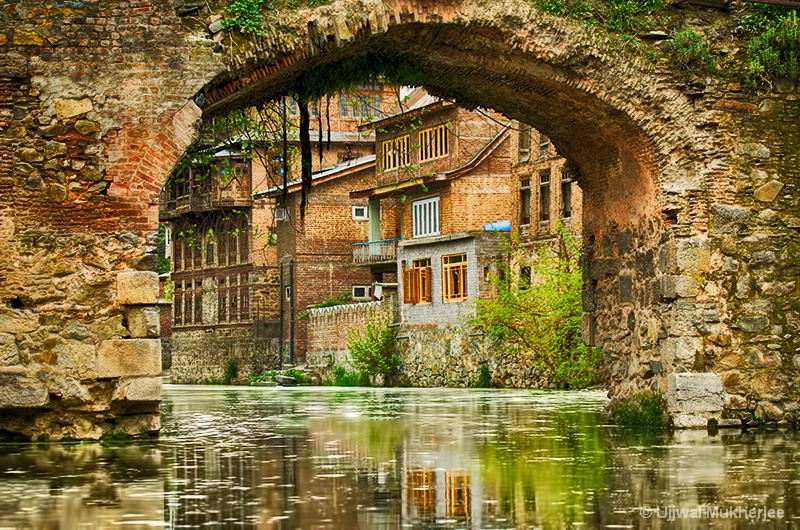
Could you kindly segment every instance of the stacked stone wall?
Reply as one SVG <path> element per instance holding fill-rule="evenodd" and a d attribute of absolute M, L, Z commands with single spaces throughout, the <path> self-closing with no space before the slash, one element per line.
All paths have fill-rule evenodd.
<path fill-rule="evenodd" d="M 278 339 L 254 339 L 252 325 L 239 327 L 217 327 L 205 329 L 174 331 L 172 340 L 174 353 L 171 374 L 172 381 L 178 383 L 209 383 L 222 382 L 225 365 L 233 359 L 237 363 L 238 377 L 246 378 L 252 375 L 259 375 L 268 370 L 276 370 L 279 365 Z"/>

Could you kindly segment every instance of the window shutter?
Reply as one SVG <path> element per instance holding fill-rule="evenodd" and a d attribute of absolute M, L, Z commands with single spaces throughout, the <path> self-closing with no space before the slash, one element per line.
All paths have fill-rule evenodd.
<path fill-rule="evenodd" d="M 430 303 L 432 300 L 432 270 L 430 266 L 428 266 L 420 270 L 423 280 L 422 301 Z"/>

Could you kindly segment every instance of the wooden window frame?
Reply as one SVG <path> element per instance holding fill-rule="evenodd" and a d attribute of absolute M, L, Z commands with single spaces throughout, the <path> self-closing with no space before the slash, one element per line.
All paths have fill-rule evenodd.
<path fill-rule="evenodd" d="M 531 205 L 532 193 L 530 183 L 530 179 L 523 179 L 520 184 L 520 225 L 529 225 L 531 221 Z"/>
<path fill-rule="evenodd" d="M 416 304 L 431 303 L 432 299 L 432 275 L 431 260 L 428 258 L 413 260 L 412 267 L 403 270 L 403 302 L 409 304 Z"/>
<path fill-rule="evenodd" d="M 442 256 L 442 299 L 444 303 L 464 301 L 468 299 L 467 264 L 467 257 L 465 253 Z M 461 258 L 457 262 L 453 258 Z"/>
<path fill-rule="evenodd" d="M 549 222 L 551 218 L 550 209 L 552 200 L 551 187 L 551 179 L 550 170 L 540 172 L 539 177 L 540 182 L 539 186 L 540 190 L 539 199 L 539 222 Z M 547 202 L 545 205 L 545 196 L 547 198 Z"/>
<path fill-rule="evenodd" d="M 442 124 L 436 126 L 424 129 L 419 131 L 419 162 L 425 162 L 430 161 L 445 157 L 449 155 L 449 148 L 448 129 L 446 124 Z"/>
<path fill-rule="evenodd" d="M 410 135 L 404 135 L 399 137 L 383 141 L 381 144 L 381 151 L 382 171 L 388 171 L 395 170 L 399 168 L 410 164 Z"/>

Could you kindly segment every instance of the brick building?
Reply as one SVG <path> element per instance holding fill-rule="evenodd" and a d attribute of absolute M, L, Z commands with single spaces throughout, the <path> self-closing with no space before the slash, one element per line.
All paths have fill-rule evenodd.
<path fill-rule="evenodd" d="M 172 375 L 176 381 L 199 382 L 220 379 L 225 363 L 236 362 L 241 376 L 281 365 L 281 333 L 280 270 L 275 243 L 276 225 L 274 202 L 264 192 L 283 180 L 283 154 L 270 151 L 266 143 L 258 148 L 258 157 L 245 156 L 234 139 L 215 152 L 207 163 L 193 165 L 171 176 L 161 195 L 159 218 L 170 226 L 171 277 L 173 286 Z M 396 90 L 382 85 L 364 85 L 309 105 L 314 169 L 374 156 L 374 138 L 358 131 L 359 125 L 376 117 L 396 99 Z M 288 98 L 279 104 L 285 106 L 287 115 L 294 121 L 298 113 L 297 103 Z M 288 159 L 289 176 L 299 173 L 299 160 L 295 157 Z M 299 152 L 297 135 L 291 131 L 288 141 L 291 152 Z"/>
<path fill-rule="evenodd" d="M 354 245 L 367 240 L 371 212 L 365 199 L 353 199 L 348 195 L 351 190 L 365 187 L 375 182 L 375 156 L 371 155 L 341 163 L 313 174 L 313 186 L 307 202 L 305 216 L 300 216 L 301 182 L 290 183 L 285 198 L 281 189 L 275 188 L 265 195 L 274 202 L 277 222 L 277 256 L 280 298 L 279 314 L 281 343 L 284 347 L 286 362 L 305 362 L 307 335 L 307 320 L 299 315 L 308 307 L 345 293 L 355 301 L 371 301 L 374 281 L 395 281 L 393 274 L 385 277 L 356 262 L 353 253 Z M 383 217 L 387 222 L 382 225 L 380 237 L 387 240 L 397 238 L 396 208 L 388 207 L 381 212 L 371 214 Z"/>
<path fill-rule="evenodd" d="M 480 297 L 494 296 L 489 274 L 495 271 L 502 238 L 497 232 L 483 231 L 486 224 L 500 223 L 510 227 L 514 204 L 511 168 L 511 122 L 495 112 L 468 111 L 416 89 L 409 98 L 403 111 L 369 124 L 369 128 L 377 131 L 378 159 L 376 167 L 377 185 L 351 193 L 352 198 L 367 199 L 369 211 L 386 210 L 386 204 L 398 205 L 400 211 L 398 231 L 402 238 L 396 245 L 397 251 L 394 257 L 383 251 L 370 253 L 382 257 L 369 265 L 375 269 L 390 261 L 400 281 L 401 318 L 404 324 L 448 325 L 467 312 L 471 302 Z M 375 226 L 395 221 L 373 217 L 370 222 Z M 386 242 L 369 241 L 372 247 L 386 246 Z M 373 227 L 370 237 L 379 231 Z"/>

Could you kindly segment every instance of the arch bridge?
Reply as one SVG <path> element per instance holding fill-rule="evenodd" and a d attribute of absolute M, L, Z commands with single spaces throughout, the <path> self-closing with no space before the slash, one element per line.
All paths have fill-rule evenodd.
<path fill-rule="evenodd" d="M 531 0 L 343 0 L 311 10 L 274 13 L 263 36 L 237 40 L 219 31 L 219 20 L 197 5 L 166 0 L 55 2 L 9 1 L 0 16 L 0 187 L 0 431 L 35 439 L 96 438 L 113 431 L 134 434 L 158 430 L 160 354 L 152 323 L 158 294 L 154 255 L 158 196 L 168 174 L 196 136 L 199 120 L 312 86 L 330 91 L 366 72 L 425 87 L 466 107 L 490 107 L 541 130 L 575 166 L 584 195 L 585 333 L 603 350 L 612 381 L 611 396 L 624 397 L 644 389 L 661 389 L 678 426 L 702 426 L 712 417 L 732 423 L 752 417 L 789 422 L 797 417 L 800 359 L 798 276 L 799 97 L 794 85 L 764 95 L 723 78 L 692 76 L 618 36 L 537 10 Z M 708 33 L 720 34 L 724 11 L 667 8 L 674 20 L 700 21 Z"/>

